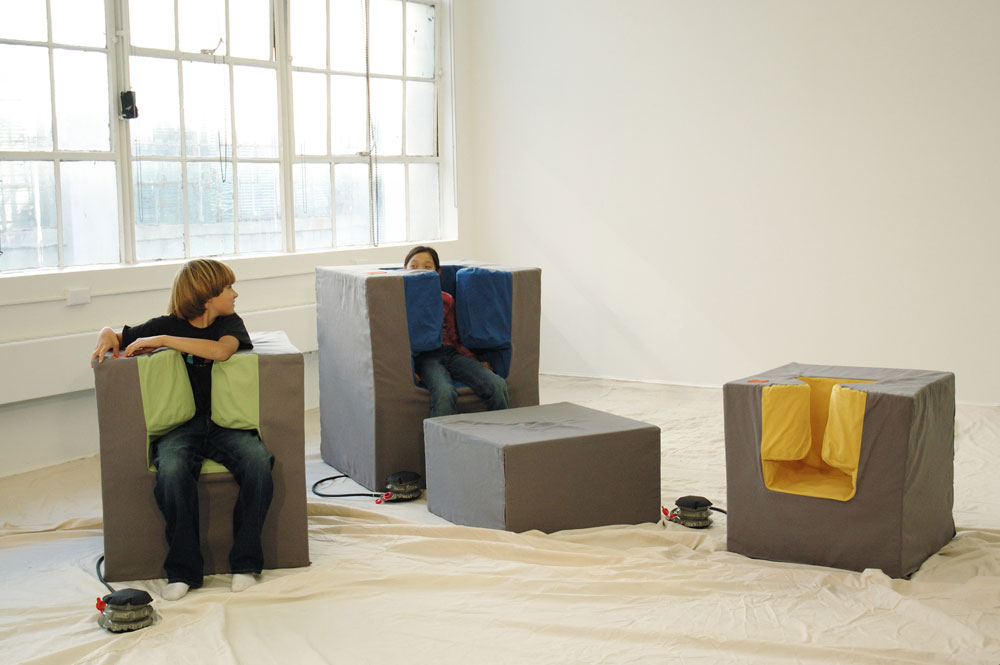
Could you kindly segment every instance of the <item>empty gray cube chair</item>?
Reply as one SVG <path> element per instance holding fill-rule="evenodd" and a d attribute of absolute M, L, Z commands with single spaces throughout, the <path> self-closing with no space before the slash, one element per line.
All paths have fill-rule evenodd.
<path fill-rule="evenodd" d="M 879 568 L 892 577 L 908 577 L 953 537 L 955 530 L 952 514 L 955 398 L 954 374 L 947 372 L 792 364 L 724 384 L 724 396 L 728 513 L 728 550 L 757 558 L 822 565 L 853 570 Z"/>
<path fill-rule="evenodd" d="M 414 354 L 441 346 L 442 290 L 455 296 L 456 316 L 462 343 L 485 359 L 507 380 L 510 407 L 538 404 L 538 377 L 541 271 L 537 268 L 514 267 L 470 261 L 442 263 L 440 276 L 432 271 L 413 271 L 369 265 L 316 268 L 316 286 L 321 418 L 321 453 L 324 461 L 371 491 L 383 491 L 388 475 L 401 471 L 414 471 L 424 475 L 423 420 L 429 416 L 429 393 L 416 379 L 412 366 Z M 461 412 L 484 410 L 481 400 L 468 388 L 460 387 L 458 404 Z"/>

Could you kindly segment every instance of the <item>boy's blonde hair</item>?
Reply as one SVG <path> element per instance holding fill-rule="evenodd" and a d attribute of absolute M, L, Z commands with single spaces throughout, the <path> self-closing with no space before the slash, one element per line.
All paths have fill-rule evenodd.
<path fill-rule="evenodd" d="M 168 314 L 187 320 L 195 319 L 206 311 L 205 303 L 210 299 L 221 294 L 226 287 L 235 283 L 235 276 L 232 270 L 222 262 L 211 259 L 195 259 L 186 263 L 179 271 L 174 280 L 168 310 Z"/>

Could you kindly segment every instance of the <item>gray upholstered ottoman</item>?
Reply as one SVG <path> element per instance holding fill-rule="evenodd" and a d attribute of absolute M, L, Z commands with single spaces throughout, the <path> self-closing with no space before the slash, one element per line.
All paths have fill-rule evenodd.
<path fill-rule="evenodd" d="M 660 513 L 660 430 L 657 426 L 564 402 L 498 411 L 432 418 L 424 420 L 428 507 L 431 512 L 457 524 L 520 531 L 536 529 L 544 532 L 609 525 L 657 521 Z"/>

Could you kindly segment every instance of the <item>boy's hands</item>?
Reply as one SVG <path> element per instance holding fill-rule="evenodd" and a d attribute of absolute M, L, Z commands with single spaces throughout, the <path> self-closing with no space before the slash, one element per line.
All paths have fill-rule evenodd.
<path fill-rule="evenodd" d="M 126 357 L 150 353 L 155 350 L 163 346 L 167 346 L 164 339 L 166 336 L 161 335 L 141 338 L 135 340 L 125 348 L 122 354 Z"/>
<path fill-rule="evenodd" d="M 103 361 L 108 351 L 112 351 L 113 357 L 119 357 L 120 336 L 109 327 L 105 327 L 100 331 L 96 347 L 90 358 L 92 364 L 95 357 L 100 365 Z"/>

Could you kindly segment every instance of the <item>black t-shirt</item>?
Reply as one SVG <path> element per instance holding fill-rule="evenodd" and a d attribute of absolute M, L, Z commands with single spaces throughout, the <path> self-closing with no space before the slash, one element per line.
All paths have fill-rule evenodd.
<path fill-rule="evenodd" d="M 167 335 L 216 341 L 227 335 L 232 336 L 238 340 L 240 349 L 251 349 L 253 346 L 243 320 L 236 314 L 217 317 L 207 328 L 199 328 L 191 325 L 188 321 L 172 315 L 160 316 L 134 327 L 123 326 L 121 348 L 125 348 L 136 339 L 159 335 Z M 208 414 L 211 410 L 211 378 L 212 360 L 203 358 L 187 353 L 182 353 L 188 373 L 195 401 L 197 414 Z"/>

